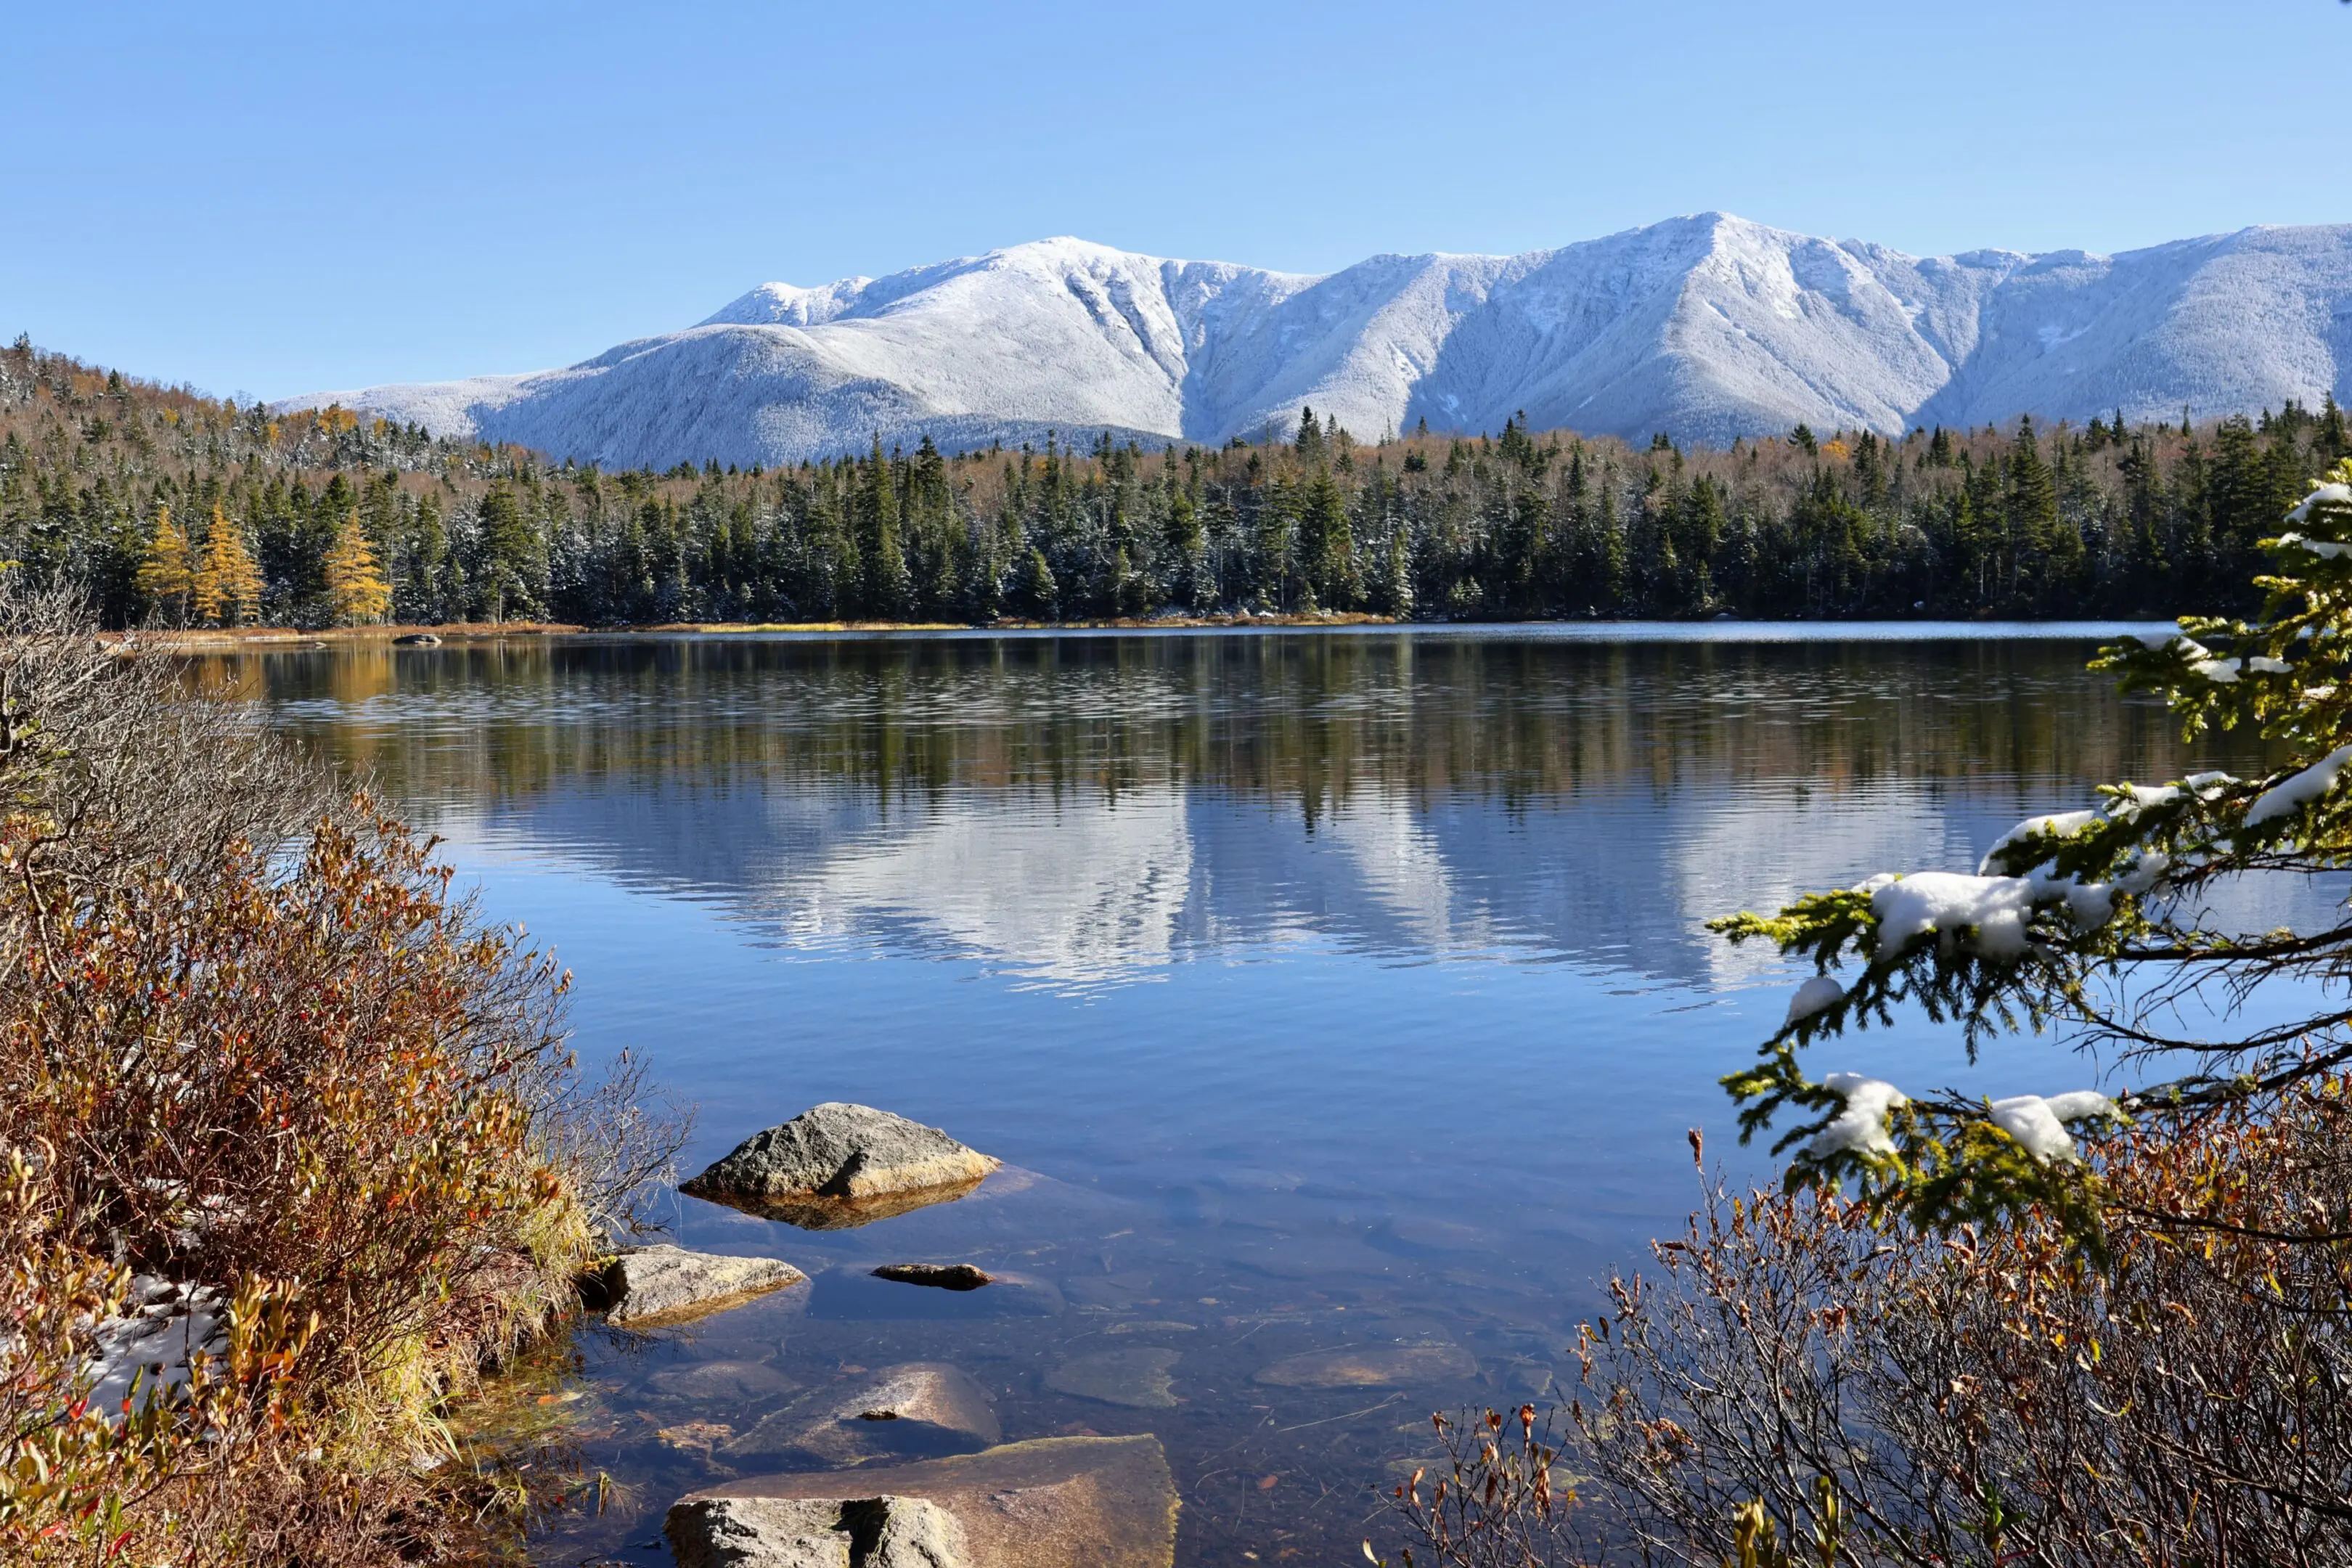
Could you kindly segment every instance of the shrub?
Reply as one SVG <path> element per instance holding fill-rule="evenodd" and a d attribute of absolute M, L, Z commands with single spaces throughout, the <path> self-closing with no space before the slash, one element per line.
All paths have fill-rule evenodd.
<path fill-rule="evenodd" d="M 40 1561 L 344 1561 L 442 1553 L 464 1535 L 435 1405 L 567 1307 L 572 1275 L 675 1145 L 674 1131 L 637 1109 L 635 1074 L 584 1084 L 562 1042 L 563 973 L 450 892 L 448 868 L 362 791 L 341 791 L 225 694 L 186 690 L 168 665 L 76 634 L 66 605 L 16 602 L 0 656 L 0 1155 L 7 1174 L 0 1196 L 0 1548 Z"/>

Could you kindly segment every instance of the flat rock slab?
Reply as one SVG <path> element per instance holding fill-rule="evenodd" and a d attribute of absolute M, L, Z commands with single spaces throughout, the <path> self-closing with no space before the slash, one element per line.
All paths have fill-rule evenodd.
<path fill-rule="evenodd" d="M 1171 1372 L 1181 1352 L 1161 1347 L 1135 1347 L 1091 1353 L 1060 1364 L 1045 1376 L 1046 1386 L 1057 1392 L 1106 1404 L 1133 1408 L 1171 1408 L 1178 1403 L 1172 1392 Z"/>
<path fill-rule="evenodd" d="M 878 1459 L 974 1452 L 1002 1442 L 1002 1427 L 987 1392 L 963 1371 L 947 1363 L 921 1362 L 898 1364 L 829 1381 L 769 1415 L 719 1450 L 730 1460 L 845 1466 Z"/>
<path fill-rule="evenodd" d="M 753 1136 L 680 1187 L 682 1192 L 812 1229 L 846 1228 L 965 1195 L 1002 1163 L 972 1150 L 942 1131 L 886 1111 L 845 1102 L 826 1102 Z"/>
<path fill-rule="evenodd" d="M 875 1277 L 891 1281 L 960 1291 L 975 1289 L 992 1283 L 992 1277 L 974 1265 L 967 1264 L 944 1265 L 923 1263 L 904 1263 L 877 1267 L 871 1271 Z"/>
<path fill-rule="evenodd" d="M 1310 1388 L 1412 1386 L 1448 1381 L 1475 1373 L 1475 1359 L 1457 1345 L 1432 1342 L 1416 1344 L 1361 1347 L 1294 1355 L 1271 1363 L 1256 1372 L 1254 1381 L 1264 1385 Z"/>
<path fill-rule="evenodd" d="M 770 1258 L 732 1257 L 694 1252 L 665 1243 L 629 1249 L 614 1257 L 601 1279 L 610 1322 L 633 1328 L 646 1328 L 690 1320 L 731 1308 L 771 1292 L 806 1282 L 806 1276 L 788 1263 Z"/>
<path fill-rule="evenodd" d="M 1048 1438 L 1005 1446 L 974 1455 L 840 1473 L 776 1476 L 742 1480 L 693 1494 L 670 1509 L 665 1529 L 681 1568 L 1173 1568 L 1178 1500 L 1164 1453 L 1156 1436 Z"/>
<path fill-rule="evenodd" d="M 677 1504 L 666 1524 L 680 1568 L 962 1568 L 971 1561 L 961 1525 L 950 1512 L 919 1498 L 881 1497 L 857 1500 L 708 1499 Z"/>

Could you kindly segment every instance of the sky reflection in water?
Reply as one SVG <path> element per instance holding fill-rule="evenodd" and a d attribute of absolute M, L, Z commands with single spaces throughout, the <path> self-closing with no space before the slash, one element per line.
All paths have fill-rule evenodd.
<path fill-rule="evenodd" d="M 962 1363 L 997 1394 L 1007 1434 L 1156 1431 L 1185 1490 L 1182 1561 L 1351 1552 L 1384 1468 L 1412 1457 L 1428 1408 L 1531 1395 L 1551 1382 L 1596 1275 L 1677 1224 L 1695 1194 L 1685 1128 L 1742 1173 L 1762 1173 L 1714 1083 L 1778 1023 L 1794 972 L 1707 937 L 1704 918 L 1897 868 L 1963 868 L 2020 816 L 2084 803 L 2092 782 L 2261 765 L 2242 745 L 2184 749 L 2160 708 L 2119 700 L 2082 668 L 2096 632 L 2039 640 L 1727 639 L 1725 628 L 1545 632 L 843 639 L 640 638 L 266 654 L 224 664 L 287 725 L 377 776 L 481 883 L 489 910 L 551 943 L 578 973 L 574 1016 L 585 1053 L 634 1047 L 701 1117 L 688 1170 L 820 1100 L 861 1100 L 939 1125 L 1039 1179 L 858 1231 L 814 1236 L 680 1199 L 679 1241 L 836 1267 L 806 1301 L 747 1308 L 646 1350 L 585 1341 L 584 1455 L 635 1488 L 626 1506 L 548 1542 L 551 1562 L 593 1549 L 644 1562 L 663 1505 L 717 1469 L 702 1439 L 751 1414 L 664 1400 L 659 1373 L 698 1358 L 762 1360 L 807 1383 L 833 1366 L 931 1357 Z M 1952 1036 L 1908 1024 L 1852 1040 L 1834 1060 L 1914 1083 L 2057 1091 L 2091 1070 L 2045 1042 L 2002 1043 L 1971 1071 Z M 1464 1346 L 1477 1375 L 1429 1388 L 1300 1390 L 1252 1382 L 1271 1360 L 1303 1351 L 1423 1340 Z M 1043 1376 L 1070 1354 L 1139 1342 L 1178 1349 L 1175 1410 L 1123 1409 L 1053 1393 Z M 856 1285 L 861 1268 L 905 1258 L 978 1261 L 1046 1279 L 1064 1302 L 1056 1315 L 996 1316 L 985 1299 Z"/>

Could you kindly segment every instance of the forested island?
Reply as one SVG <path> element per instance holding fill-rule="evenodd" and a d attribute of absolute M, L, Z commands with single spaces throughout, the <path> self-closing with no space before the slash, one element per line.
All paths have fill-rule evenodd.
<path fill-rule="evenodd" d="M 1290 440 L 1223 447 L 1042 446 L 944 454 L 929 442 L 787 468 L 608 472 L 518 448 L 446 440 L 334 408 L 288 415 L 94 368 L 20 340 L 0 353 L 0 549 L 37 584 L 76 587 L 110 626 L 558 621 L 588 626 L 1118 620 L 1188 615 L 1361 613 L 1407 619 L 2128 616 L 2251 610 L 2256 541 L 2352 443 L 2336 404 L 2135 426 L 2113 420 L 1879 435 L 1804 428 L 1717 451 L 1656 437 L 1646 449 L 1562 431 L 1407 435 L 1373 444 L 1305 413 Z"/>

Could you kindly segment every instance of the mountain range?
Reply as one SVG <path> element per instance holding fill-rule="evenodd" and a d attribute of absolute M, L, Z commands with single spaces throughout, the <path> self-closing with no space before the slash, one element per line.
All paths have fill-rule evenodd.
<path fill-rule="evenodd" d="M 2116 254 L 1984 250 L 1923 259 L 1863 241 L 1822 239 L 1711 212 L 1522 256 L 1380 256 L 1323 277 L 1143 256 L 1072 238 L 1048 239 L 871 279 L 754 288 L 692 328 L 630 341 L 566 369 L 305 395 L 278 407 L 341 406 L 452 436 L 509 442 L 609 467 L 781 463 L 930 438 L 950 450 L 1062 437 L 1212 443 L 1290 432 L 1305 405 L 1364 438 L 1413 428 L 1490 432 L 1519 415 L 1535 427 L 1719 443 L 1811 426 L 1882 431 L 2044 417 L 2213 416 L 2352 395 L 2352 226 L 2259 226 Z"/>

